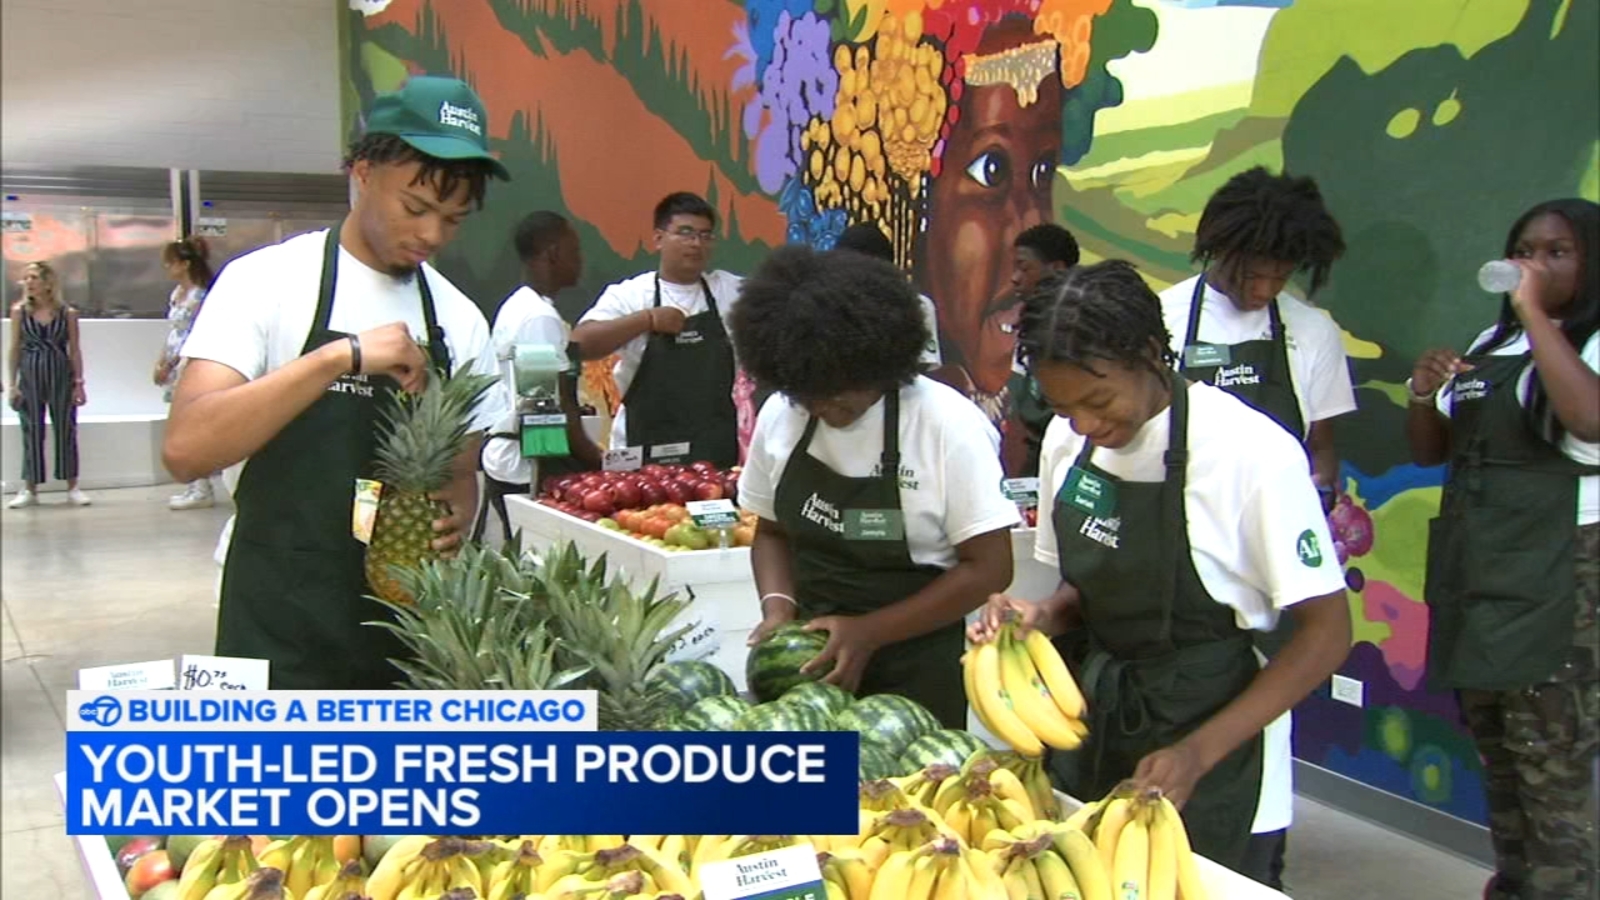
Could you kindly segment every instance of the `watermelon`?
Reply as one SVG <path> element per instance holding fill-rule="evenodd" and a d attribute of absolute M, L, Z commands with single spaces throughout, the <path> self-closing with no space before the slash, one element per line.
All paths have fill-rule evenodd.
<path fill-rule="evenodd" d="M 988 752 L 991 748 L 980 738 L 964 730 L 941 729 L 921 736 L 914 740 L 899 757 L 899 764 L 907 771 L 915 771 L 934 763 L 941 763 L 959 768 L 972 756 L 979 752 Z"/>
<path fill-rule="evenodd" d="M 851 730 L 859 732 L 864 743 L 870 741 L 880 745 L 897 758 L 917 737 L 939 730 L 941 723 L 925 708 L 906 697 L 890 694 L 879 694 L 858 700 L 834 719 L 838 730 Z"/>
<path fill-rule="evenodd" d="M 813 707 L 831 720 L 854 702 L 853 696 L 843 689 L 828 683 L 808 681 L 795 686 L 783 694 L 777 702 L 788 703 L 801 703 Z"/>
<path fill-rule="evenodd" d="M 813 707 L 799 703 L 770 703 L 753 707 L 738 719 L 729 730 L 742 731 L 775 732 L 780 731 L 813 732 L 833 730 L 831 723 L 825 715 Z"/>
<path fill-rule="evenodd" d="M 678 718 L 679 730 L 692 731 L 729 731 L 737 719 L 751 709 L 751 705 L 740 697 L 723 695 L 704 698 L 696 702 Z"/>
<path fill-rule="evenodd" d="M 826 672 L 802 674 L 799 669 L 814 658 L 826 645 L 828 637 L 826 631 L 804 631 L 804 623 L 791 622 L 777 628 L 749 651 L 746 662 L 746 683 L 757 702 L 764 703 L 776 700 L 796 685 L 820 679 Z"/>
<path fill-rule="evenodd" d="M 894 755 L 880 745 L 866 740 L 860 742 L 859 763 L 859 779 L 866 781 L 896 777 L 905 774 Z"/>
<path fill-rule="evenodd" d="M 737 693 L 734 682 L 728 674 L 714 664 L 701 660 L 681 660 L 667 663 L 659 667 L 649 679 L 650 686 L 663 693 L 676 710 L 686 710 L 698 700 L 713 696 L 731 696 Z"/>

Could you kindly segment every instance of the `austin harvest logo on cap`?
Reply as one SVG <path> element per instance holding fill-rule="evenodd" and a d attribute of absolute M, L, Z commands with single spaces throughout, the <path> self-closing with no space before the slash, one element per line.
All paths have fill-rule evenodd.
<path fill-rule="evenodd" d="M 466 129 L 477 135 L 482 135 L 482 130 L 477 113 L 470 108 L 452 105 L 449 100 L 441 101 L 439 112 L 439 121 L 441 125 L 459 127 Z"/>

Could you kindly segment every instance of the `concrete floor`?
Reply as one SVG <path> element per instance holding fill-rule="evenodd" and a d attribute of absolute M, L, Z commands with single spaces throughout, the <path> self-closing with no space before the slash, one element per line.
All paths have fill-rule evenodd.
<path fill-rule="evenodd" d="M 3 675 L 0 696 L 0 779 L 3 783 L 0 818 L 0 897 L 39 900 L 92 898 L 73 845 L 64 834 L 63 812 L 51 778 L 63 769 L 65 691 L 75 686 L 79 668 L 211 652 L 214 629 L 216 568 L 211 553 L 229 510 L 225 505 L 203 511 L 171 512 L 164 505 L 174 486 L 94 492 L 91 508 L 68 508 L 61 493 L 44 494 L 44 506 L 21 510 L 0 509 L 0 594 L 3 598 Z M 1477 900 L 1488 873 L 1484 868 L 1302 798 L 1290 840 L 1287 879 L 1291 896 L 1300 900 L 1387 900 Z"/>

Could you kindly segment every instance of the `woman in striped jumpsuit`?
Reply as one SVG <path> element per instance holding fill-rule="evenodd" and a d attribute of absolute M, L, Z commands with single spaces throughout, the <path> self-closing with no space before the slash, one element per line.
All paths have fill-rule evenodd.
<path fill-rule="evenodd" d="M 78 452 L 76 432 L 76 408 L 86 402 L 77 313 L 61 300 L 57 275 L 46 262 L 29 263 L 23 279 L 24 299 L 12 306 L 10 368 L 8 401 L 19 412 L 23 452 L 22 477 L 25 485 L 9 505 L 13 509 L 37 504 L 37 485 L 46 479 L 44 424 L 47 409 L 53 426 L 54 476 L 67 481 L 69 502 L 83 507 L 91 501 L 78 487 Z"/>

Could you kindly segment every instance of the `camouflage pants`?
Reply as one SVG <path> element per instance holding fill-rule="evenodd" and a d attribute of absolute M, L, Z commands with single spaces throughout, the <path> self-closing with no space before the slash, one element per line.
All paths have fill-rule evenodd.
<path fill-rule="evenodd" d="M 1515 691 L 1462 690 L 1459 695 L 1462 711 L 1484 760 L 1486 787 L 1497 872 L 1484 895 L 1487 900 L 1600 900 L 1597 854 L 1600 850 L 1600 795 L 1596 795 L 1600 764 L 1600 606 L 1600 525 L 1586 525 L 1579 530 L 1574 640 L 1552 681 Z"/>

